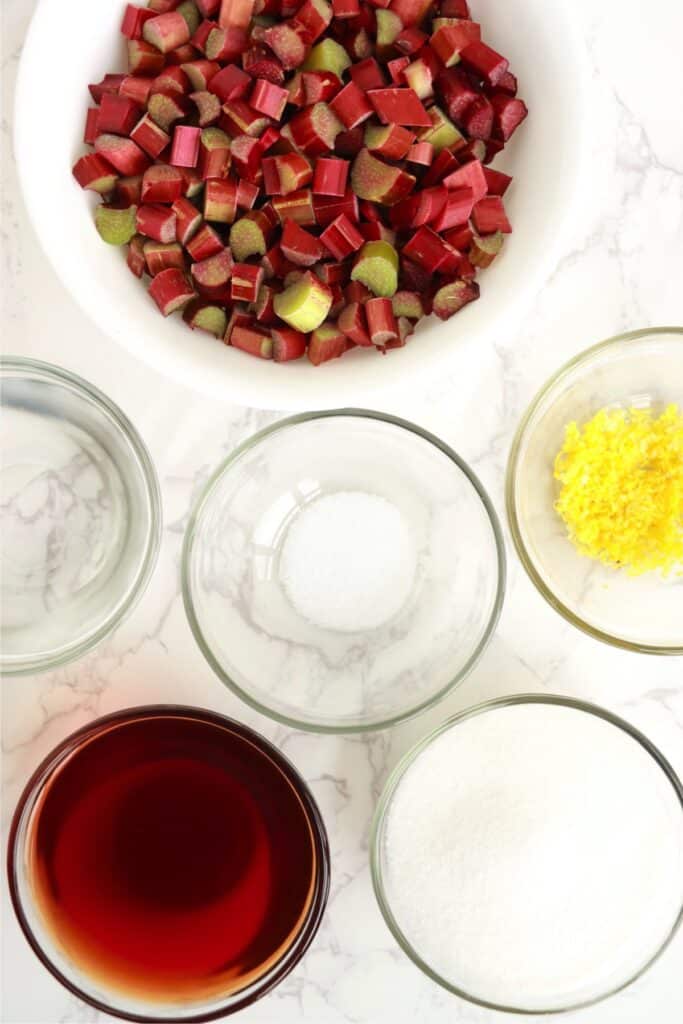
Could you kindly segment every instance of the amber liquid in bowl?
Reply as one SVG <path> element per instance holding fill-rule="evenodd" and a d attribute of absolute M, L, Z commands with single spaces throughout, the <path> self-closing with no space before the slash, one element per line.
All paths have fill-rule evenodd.
<path fill-rule="evenodd" d="M 46 926 L 73 965 L 103 987 L 153 1000 L 192 1000 L 231 995 L 264 975 L 292 946 L 311 907 L 316 878 L 316 848 L 306 808 L 282 768 L 243 732 L 224 720 L 171 714 L 105 724 L 70 753 L 48 780 L 34 809 L 28 840 L 29 876 L 37 907 Z"/>

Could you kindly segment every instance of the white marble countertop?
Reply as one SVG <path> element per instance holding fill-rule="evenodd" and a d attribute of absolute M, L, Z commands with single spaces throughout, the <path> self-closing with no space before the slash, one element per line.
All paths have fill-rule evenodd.
<path fill-rule="evenodd" d="M 2 824 L 5 830 L 24 782 L 42 757 L 67 734 L 93 717 L 131 705 L 172 700 L 206 706 L 242 719 L 276 742 L 308 778 L 328 825 L 333 856 L 332 891 L 325 920 L 307 957 L 281 986 L 238 1019 L 257 1024 L 309 1021 L 318 1024 L 492 1023 L 503 1016 L 464 1003 L 432 984 L 405 958 L 386 929 L 372 895 L 368 866 L 368 830 L 372 812 L 387 772 L 412 742 L 454 711 L 493 696 L 525 691 L 566 693 L 600 703 L 641 727 L 683 775 L 683 659 L 639 656 L 602 646 L 566 625 L 538 596 L 509 547 L 509 589 L 499 628 L 482 661 L 457 692 L 431 712 L 393 731 L 353 738 L 320 737 L 283 728 L 243 706 L 213 675 L 193 641 L 179 594 L 178 562 L 184 525 L 194 496 L 213 466 L 240 441 L 279 416 L 207 400 L 157 376 L 111 343 L 87 320 L 58 283 L 27 220 L 15 175 L 11 145 L 13 82 L 34 0 L 2 0 L 4 114 L 2 120 L 5 188 L 2 204 L 3 350 L 56 362 L 83 375 L 108 393 L 133 420 L 153 453 L 163 488 L 165 524 L 159 564 L 148 592 L 130 620 L 88 658 L 46 675 L 5 680 L 2 691 L 3 797 Z M 520 328 L 480 353 L 466 381 L 443 378 L 406 404 L 384 406 L 439 434 L 475 467 L 502 515 L 504 467 L 512 432 L 527 402 L 552 371 L 583 347 L 627 328 L 683 322 L 683 136 L 681 126 L 680 40 L 683 36 L 683 7 L 679 0 L 573 0 L 576 17 L 583 20 L 594 84 L 594 187 L 572 241 Z M 36 961 L 13 920 L 3 880 L 2 1019 L 7 1024 L 51 1024 L 110 1020 L 67 994 Z M 640 981 L 609 1001 L 570 1016 L 578 1024 L 670 1024 L 683 1020 L 683 931 L 661 960 Z M 36 158 L 49 162 L 36 137 Z"/>

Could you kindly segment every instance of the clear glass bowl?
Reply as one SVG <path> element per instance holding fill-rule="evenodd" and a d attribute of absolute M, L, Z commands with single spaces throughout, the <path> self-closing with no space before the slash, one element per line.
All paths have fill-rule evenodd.
<path fill-rule="evenodd" d="M 437 438 L 404 421 L 360 409 L 301 415 L 281 422 L 251 438 L 216 471 L 200 497 L 186 532 L 182 570 L 185 607 L 194 635 L 214 671 L 241 698 L 260 711 L 292 726 L 324 732 L 352 732 L 386 727 L 431 706 L 466 676 L 484 649 L 496 624 L 503 598 L 505 577 L 504 547 L 496 515 L 479 481 L 461 459 Z M 386 549 L 389 532 L 397 538 L 396 548 Z M 367 626 L 353 620 L 363 607 Z M 365 510 L 367 514 L 349 527 L 351 519 Z M 388 532 L 377 531 L 380 519 Z"/>
<path fill-rule="evenodd" d="M 325 825 L 309 787 L 291 762 L 262 736 L 238 722 L 206 710 L 173 705 L 155 705 L 123 710 L 96 720 L 66 738 L 47 756 L 26 785 L 13 816 L 8 845 L 8 876 L 11 899 L 20 925 L 32 949 L 45 968 L 68 990 L 101 1012 L 124 1019 L 153 1024 L 207 1021 L 230 1015 L 252 1004 L 281 982 L 301 960 L 317 933 L 327 904 L 330 880 L 330 855 Z M 311 836 L 315 857 L 315 875 L 311 883 L 310 903 L 289 946 L 254 979 L 229 994 L 193 998 L 181 997 L 163 1003 L 159 998 L 149 999 L 110 987 L 90 974 L 74 960 L 44 919 L 32 882 L 32 837 L 34 823 L 52 779 L 76 752 L 103 734 L 119 727 L 162 718 L 189 718 L 226 731 L 226 744 L 233 738 L 250 745 L 262 757 L 264 781 L 277 770 L 292 788 L 301 804 Z M 184 748 L 179 742 L 180 757 Z"/>
<path fill-rule="evenodd" d="M 553 462 L 563 443 L 565 426 L 575 419 L 580 425 L 604 407 L 652 407 L 655 412 L 674 402 L 683 410 L 683 327 L 643 329 L 614 337 L 583 352 L 554 375 L 532 402 L 519 427 L 509 457 L 506 490 L 507 513 L 516 550 L 528 574 L 544 598 L 571 623 L 599 640 L 631 650 L 657 654 L 683 655 L 683 574 L 665 576 L 652 572 L 634 578 L 580 555 L 568 538 L 565 526 L 553 507 L 560 489 L 553 476 Z"/>
<path fill-rule="evenodd" d="M 121 410 L 89 383 L 57 366 L 10 356 L 0 360 L 3 429 L 0 456 L 2 480 L 0 572 L 2 613 L 0 668 L 8 675 L 46 670 L 83 655 L 118 625 L 144 591 L 156 561 L 161 529 L 161 503 L 156 473 L 143 442 Z"/>
<path fill-rule="evenodd" d="M 672 767 L 650 740 L 630 724 L 600 707 L 578 700 L 551 695 L 524 694 L 488 701 L 449 718 L 412 748 L 395 767 L 385 785 L 374 816 L 370 842 L 371 872 L 375 896 L 386 923 L 403 952 L 432 980 L 469 1003 L 504 1012 L 531 1015 L 567 1012 L 597 1003 L 632 984 L 657 961 L 679 930 L 683 919 L 683 789 Z M 415 908 L 406 910 L 406 884 L 398 887 L 387 849 L 394 803 L 408 792 L 416 811 L 401 826 L 419 837 L 422 818 L 441 809 L 419 810 L 420 787 L 410 769 L 430 765 L 429 756 L 449 732 L 461 739 L 461 756 L 475 761 L 476 791 L 460 791 L 456 804 L 464 836 L 473 835 L 470 850 L 460 850 L 455 870 L 466 874 L 498 911 L 494 935 L 483 933 L 485 939 L 514 950 L 521 922 L 500 912 L 510 883 L 508 869 L 520 855 L 532 863 L 526 878 L 533 885 L 534 863 L 547 856 L 546 841 L 553 838 L 554 821 L 547 821 L 547 831 L 528 840 L 524 812 L 512 822 L 500 821 L 500 866 L 494 866 L 491 856 L 482 856 L 482 836 L 468 819 L 474 804 L 480 806 L 493 796 L 494 787 L 503 792 L 513 815 L 519 787 L 524 785 L 524 769 L 516 739 L 515 711 L 530 705 L 552 709 L 549 719 L 536 728 L 539 749 L 545 747 L 547 757 L 566 742 L 558 716 L 577 711 L 589 717 L 584 737 L 570 741 L 582 751 L 589 742 L 598 753 L 605 745 L 606 730 L 618 730 L 634 743 L 634 756 L 628 758 L 624 782 L 614 794 L 612 819 L 625 826 L 632 842 L 640 824 L 629 815 L 634 787 L 647 783 L 662 842 L 646 830 L 650 843 L 643 858 L 662 856 L 646 875 L 652 880 L 647 920 L 632 909 L 637 901 L 628 898 L 637 883 L 603 860 L 590 880 L 558 869 L 555 885 L 601 886 L 616 878 L 608 903 L 626 906 L 623 945 L 594 941 L 590 921 L 572 921 L 577 930 L 572 948 L 601 947 L 586 954 L 588 976 L 569 984 L 564 962 L 545 969 L 541 986 L 544 995 L 530 992 L 531 984 L 519 982 L 519 974 L 534 965 L 519 960 L 514 981 L 501 978 L 500 962 L 488 962 L 476 952 L 479 925 L 472 922 L 473 908 L 468 904 L 460 925 L 464 939 L 458 951 L 462 977 L 448 976 L 443 955 L 445 937 L 428 915 L 417 874 L 412 874 L 409 887 Z M 483 737 L 462 732 L 475 717 L 508 714 L 504 736 L 498 727 L 496 741 L 509 759 L 509 771 L 502 757 L 492 766 Z M 583 784 L 567 812 L 575 824 L 587 803 L 582 796 L 595 776 L 581 775 L 581 753 L 577 750 L 577 774 Z M 530 783 L 535 799 L 558 808 L 553 793 L 535 771 Z M 456 881 L 443 896 L 454 915 L 458 914 L 459 895 Z M 543 936 L 536 924 L 536 940 L 551 957 L 556 945 L 552 934 Z M 442 803 L 444 832 L 451 823 L 446 815 L 457 813 Z M 427 940 L 415 934 L 415 923 L 432 931 Z M 678 869 L 678 881 L 673 885 L 668 873 Z M 452 758 L 455 776 L 458 772 L 457 756 Z M 492 928 L 490 914 L 485 915 L 487 927 Z M 565 949 L 572 935 L 563 937 Z"/>

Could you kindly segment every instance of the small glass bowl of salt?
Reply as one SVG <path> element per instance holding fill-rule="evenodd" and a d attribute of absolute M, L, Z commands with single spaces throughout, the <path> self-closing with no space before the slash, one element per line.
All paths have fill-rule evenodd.
<path fill-rule="evenodd" d="M 386 727 L 420 712 L 442 698 L 467 675 L 487 645 L 501 610 L 505 578 L 505 558 L 500 526 L 487 494 L 468 466 L 440 440 L 407 422 L 373 412 L 346 410 L 302 415 L 282 421 L 251 438 L 219 467 L 197 502 L 186 535 L 182 569 L 185 607 L 197 642 L 216 673 L 241 698 L 260 711 L 293 726 L 319 731 L 352 732 Z"/>

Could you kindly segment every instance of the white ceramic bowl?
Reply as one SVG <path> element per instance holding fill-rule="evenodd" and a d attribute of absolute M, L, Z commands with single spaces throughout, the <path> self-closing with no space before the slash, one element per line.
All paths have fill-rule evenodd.
<path fill-rule="evenodd" d="M 414 389 L 418 375 L 435 375 L 447 369 L 466 373 L 470 357 L 486 340 L 510 333 L 555 262 L 579 196 L 588 100 L 584 49 L 576 27 L 576 14 L 564 0 L 472 0 L 473 16 L 482 19 L 485 40 L 509 58 L 531 113 L 497 165 L 515 175 L 507 204 L 514 229 L 499 260 L 481 275 L 482 298 L 445 323 L 433 319 L 422 325 L 406 347 L 385 357 L 365 352 L 352 353 L 316 369 L 305 361 L 280 366 L 225 347 L 209 336 L 192 335 L 179 317 L 164 320 L 127 268 L 120 252 L 102 243 L 93 226 L 92 213 L 97 198 L 81 191 L 72 178 L 71 167 L 84 148 L 81 139 L 89 96 L 86 84 L 125 68 L 123 37 L 118 33 L 125 0 L 69 0 L 66 23 L 64 0 L 40 0 L 24 48 L 16 98 L 16 153 L 26 202 L 35 228 L 59 277 L 88 316 L 110 337 L 151 366 L 203 392 L 258 407 L 294 410 L 378 403 L 382 395 L 408 381 Z M 41 159 L 37 159 L 36 138 L 39 130 Z M 45 118 L 47 82 L 50 116 Z"/>

